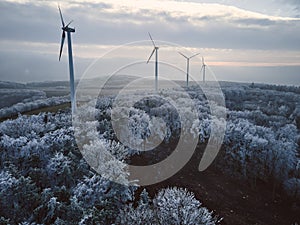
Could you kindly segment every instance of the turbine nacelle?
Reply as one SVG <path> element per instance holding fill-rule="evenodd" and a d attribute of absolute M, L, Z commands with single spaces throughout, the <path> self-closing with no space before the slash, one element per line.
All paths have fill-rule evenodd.
<path fill-rule="evenodd" d="M 71 28 L 66 26 L 67 27 L 62 27 L 62 30 L 65 32 L 75 32 L 75 28 Z"/>
<path fill-rule="evenodd" d="M 66 32 L 75 32 L 75 28 L 70 28 L 69 25 L 74 21 L 72 20 L 65 26 L 64 27 L 64 23 L 63 19 L 62 14 L 61 15 L 62 23 L 63 25 L 62 30 Z M 60 12 L 61 14 L 61 10 Z"/>

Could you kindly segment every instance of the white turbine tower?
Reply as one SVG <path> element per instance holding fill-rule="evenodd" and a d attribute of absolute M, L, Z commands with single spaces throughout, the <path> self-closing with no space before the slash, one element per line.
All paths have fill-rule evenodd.
<path fill-rule="evenodd" d="M 202 65 L 200 73 L 200 75 L 202 71 L 203 73 L 203 83 L 205 83 L 205 77 L 206 73 L 205 75 L 206 71 L 206 65 L 204 61 L 204 57 L 202 57 Z"/>
<path fill-rule="evenodd" d="M 76 98 L 75 93 L 74 74 L 73 59 L 72 52 L 71 33 L 75 33 L 75 29 L 74 28 L 70 28 L 69 25 L 74 21 L 70 21 L 67 25 L 65 25 L 60 7 L 58 5 L 61 20 L 62 24 L 62 31 L 63 29 L 62 36 L 60 50 L 59 57 L 59 61 L 60 61 L 62 53 L 64 42 L 66 35 L 67 32 L 68 50 L 69 63 L 70 81 L 70 88 L 71 102 L 71 106 L 72 114 L 73 116 L 76 111 Z"/>
<path fill-rule="evenodd" d="M 187 66 L 186 79 L 186 87 L 190 86 L 189 85 L 189 65 L 190 59 L 200 54 L 200 53 L 195 54 L 189 57 L 185 56 L 183 53 L 179 52 L 179 54 L 183 56 L 185 59 L 186 57 L 187 62 Z"/>
<path fill-rule="evenodd" d="M 159 47 L 156 46 L 152 38 L 150 33 L 148 33 L 154 47 L 154 48 L 147 62 L 148 64 L 150 60 L 154 53 L 155 51 L 155 90 L 157 93 L 158 89 L 158 51 Z"/>

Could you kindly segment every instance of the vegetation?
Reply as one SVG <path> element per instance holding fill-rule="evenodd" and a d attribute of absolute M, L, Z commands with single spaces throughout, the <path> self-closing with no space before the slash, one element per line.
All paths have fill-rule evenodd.
<path fill-rule="evenodd" d="M 221 221 L 207 209 L 186 189 L 172 187 L 161 190 L 151 199 L 146 190 L 137 195 L 137 186 L 121 185 L 113 182 L 97 173 L 89 166 L 79 150 L 74 135 L 70 112 L 61 111 L 57 113 L 44 113 L 29 116 L 21 115 L 16 119 L 3 121 L 0 125 L 0 224 L 216 224 Z M 273 186 L 274 191 L 284 191 L 294 199 L 300 199 L 300 176 L 299 139 L 300 97 L 297 92 L 286 92 L 249 85 L 222 86 L 226 99 L 227 113 L 227 127 L 223 145 L 217 159 L 216 167 L 229 175 L 245 180 L 255 187 L 257 182 L 264 182 Z M 162 145 L 172 146 L 178 139 L 182 128 L 177 109 L 166 101 L 155 96 L 139 100 L 130 110 L 128 125 L 135 141 L 139 143 L 151 134 L 152 130 L 159 130 L 159 125 L 152 117 L 160 117 L 166 123 L 166 132 L 162 132 L 163 141 Z M 90 123 L 97 123 L 97 132 L 87 134 L 96 136 L 104 147 L 119 160 L 130 162 L 132 157 L 143 154 L 120 143 L 112 127 L 110 115 L 114 96 L 98 98 L 96 106 L 96 115 Z M 192 87 L 186 91 L 196 104 L 200 116 L 194 121 L 184 121 L 193 123 L 192 133 L 199 136 L 199 143 L 206 144 L 210 135 L 211 117 L 208 103 L 202 92 Z M 108 171 L 108 176 L 117 176 L 129 185 L 128 174 L 123 167 L 117 167 L 112 170 L 107 170 L 111 165 L 109 160 L 99 168 Z M 150 163 L 165 158 L 169 151 L 159 152 L 146 153 Z M 84 148 L 90 150 L 96 150 L 100 143 L 94 142 Z M 86 108 L 84 116 L 92 112 L 93 108 Z M 180 94 L 175 90 L 167 90 L 175 96 Z M 89 124 L 85 124 L 85 131 L 89 133 Z M 183 112 L 188 115 L 189 107 Z"/>

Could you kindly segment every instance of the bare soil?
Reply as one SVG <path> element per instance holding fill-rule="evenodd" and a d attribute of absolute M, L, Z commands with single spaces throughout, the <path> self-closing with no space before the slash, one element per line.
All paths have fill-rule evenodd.
<path fill-rule="evenodd" d="M 250 185 L 248 181 L 242 181 L 222 173 L 215 165 L 211 165 L 205 172 L 198 172 L 198 166 L 202 155 L 200 149 L 196 149 L 195 153 L 187 165 L 176 174 L 167 180 L 157 184 L 140 188 L 139 192 L 145 187 L 152 197 L 162 188 L 175 186 L 185 188 L 190 191 L 194 192 L 196 198 L 202 202 L 205 207 L 214 212 L 219 218 L 223 218 L 221 224 L 228 225 L 290 225 L 296 223 L 300 224 L 300 213 L 299 202 L 287 197 L 283 192 L 274 195 L 271 185 L 262 182 L 257 184 L 255 188 Z"/>

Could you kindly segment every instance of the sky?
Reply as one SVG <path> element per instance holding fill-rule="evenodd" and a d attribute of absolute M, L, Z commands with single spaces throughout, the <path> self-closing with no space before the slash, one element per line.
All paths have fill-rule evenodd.
<path fill-rule="evenodd" d="M 202 1 L 198 0 L 181 1 L 171 0 L 82 0 L 67 0 L 59 3 L 66 23 L 74 19 L 70 26 L 75 27 L 76 31 L 72 36 L 75 68 L 75 78 L 80 79 L 92 62 L 100 58 L 101 64 L 98 73 L 104 75 L 128 62 L 147 61 L 153 47 L 149 39 L 148 32 L 150 32 L 157 45 L 160 45 L 159 56 L 161 62 L 174 64 L 184 71 L 186 60 L 175 51 L 181 51 L 185 54 L 190 55 L 197 53 L 202 53 L 191 60 L 191 72 L 197 77 L 201 78 L 200 70 L 202 65 L 201 57 L 205 57 L 205 62 L 209 69 L 220 80 L 247 82 L 256 82 L 295 85 L 300 85 L 300 0 L 206 0 Z M 61 24 L 57 5 L 58 1 L 46 0 L 0 0 L 0 80 L 4 81 L 25 82 L 33 82 L 69 79 L 67 51 L 67 45 L 65 44 L 61 61 L 58 61 L 61 33 Z M 131 73 L 142 73 L 146 70 L 153 73 L 153 63 L 142 68 L 131 66 Z M 162 68 L 162 73 L 167 76 L 173 76 Z"/>

